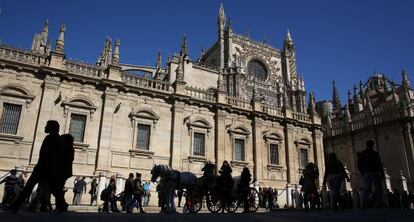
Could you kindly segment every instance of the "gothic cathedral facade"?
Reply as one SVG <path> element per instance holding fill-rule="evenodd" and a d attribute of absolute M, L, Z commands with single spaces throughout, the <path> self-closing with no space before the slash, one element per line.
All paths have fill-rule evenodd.
<path fill-rule="evenodd" d="M 102 52 L 95 65 L 66 59 L 65 50 L 65 26 L 61 27 L 59 35 L 53 50 L 48 37 L 49 28 L 47 22 L 41 33 L 35 35 L 31 51 L 2 44 L 0 48 L 0 128 L 0 170 L 3 174 L 16 166 L 29 170 L 36 164 L 44 134 L 43 129 L 47 120 L 56 119 L 61 125 L 61 134 L 70 133 L 75 139 L 74 175 L 109 177 L 114 174 L 125 178 L 129 172 L 142 172 L 144 180 L 149 179 L 153 164 L 166 164 L 179 171 L 190 171 L 201 176 L 201 168 L 207 160 L 219 165 L 227 159 L 233 167 L 233 175 L 239 175 L 243 167 L 249 167 L 259 186 L 282 189 L 298 183 L 301 171 L 309 161 L 317 164 L 322 177 L 324 166 L 323 136 L 320 118 L 316 112 L 313 92 L 309 94 L 309 101 L 305 100 L 306 95 L 304 78 L 299 76 L 296 68 L 295 47 L 289 31 L 285 37 L 282 49 L 275 48 L 264 42 L 259 42 L 235 33 L 221 6 L 218 17 L 218 37 L 216 42 L 195 61 L 189 58 L 186 36 L 182 40 L 180 52 L 172 56 L 164 65 L 159 54 L 154 67 L 120 63 L 120 41 L 116 40 L 113 48 L 111 39 L 107 38 Z"/>

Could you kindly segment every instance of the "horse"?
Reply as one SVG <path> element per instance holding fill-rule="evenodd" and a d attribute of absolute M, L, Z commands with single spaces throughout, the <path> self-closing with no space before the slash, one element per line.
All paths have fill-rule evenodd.
<path fill-rule="evenodd" d="M 175 213 L 176 211 L 174 200 L 174 194 L 176 189 L 186 189 L 189 194 L 194 188 L 196 184 L 196 177 L 193 173 L 189 172 L 180 172 L 172 169 L 167 165 L 154 165 L 151 171 L 151 181 L 155 183 L 159 176 L 160 177 L 161 193 L 165 202 L 165 212 Z"/>

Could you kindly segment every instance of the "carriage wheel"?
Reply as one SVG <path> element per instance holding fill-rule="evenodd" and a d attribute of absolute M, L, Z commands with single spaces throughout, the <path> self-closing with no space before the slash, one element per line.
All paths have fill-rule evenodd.
<path fill-rule="evenodd" d="M 230 213 L 234 213 L 238 208 L 239 204 L 238 205 L 238 200 L 235 198 L 233 198 L 231 202 L 227 205 L 225 209 L 226 209 L 226 211 Z"/>
<path fill-rule="evenodd" d="M 259 206 L 259 192 L 254 188 L 250 188 L 248 196 L 249 210 L 251 212 L 256 212 L 258 210 Z"/>
<path fill-rule="evenodd" d="M 222 203 L 220 197 L 211 192 L 208 192 L 206 198 L 207 206 L 208 210 L 212 213 L 217 213 L 221 211 L 222 209 Z"/>
<path fill-rule="evenodd" d="M 203 204 L 203 200 L 202 196 L 198 195 L 196 195 L 194 199 L 194 213 L 198 213 L 201 209 Z"/>

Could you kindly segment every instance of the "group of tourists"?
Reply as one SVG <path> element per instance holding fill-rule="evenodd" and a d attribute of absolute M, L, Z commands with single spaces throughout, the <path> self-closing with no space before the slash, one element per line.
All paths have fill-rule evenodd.
<path fill-rule="evenodd" d="M 384 172 L 379 154 L 374 149 L 374 144 L 373 140 L 368 140 L 364 151 L 358 153 L 358 168 L 363 179 L 363 185 L 361 189 L 343 192 L 343 184 L 350 181 L 343 164 L 334 153 L 329 154 L 326 160 L 325 171 L 321 190 L 318 190 L 319 170 L 314 163 L 308 163 L 303 171 L 299 182 L 300 190 L 296 187 L 291 192 L 292 206 L 299 209 L 314 209 L 331 208 L 335 210 L 350 208 L 366 208 L 371 207 L 382 208 L 386 206 L 393 208 L 411 208 L 414 204 L 414 193 L 404 191 L 388 190 L 384 194 Z M 59 122 L 51 120 L 46 123 L 45 132 L 46 136 L 41 146 L 37 163 L 33 169 L 31 176 L 27 180 L 27 172 L 18 173 L 14 168 L 6 177 L 0 179 L 0 184 L 4 183 L 4 193 L 1 207 L 16 212 L 20 209 L 21 205 L 31 199 L 28 210 L 32 211 L 51 212 L 49 211 L 63 212 L 68 210 L 68 205 L 65 200 L 64 195 L 67 190 L 65 186 L 66 180 L 72 176 L 72 165 L 74 157 L 73 138 L 70 134 L 59 135 Z M 145 213 L 142 206 L 148 206 L 151 194 L 151 186 L 149 181 L 142 183 L 141 174 L 131 172 L 125 182 L 123 192 L 117 194 L 116 180 L 115 176 L 111 177 L 108 183 L 101 193 L 98 193 L 98 183 L 96 177 L 87 182 L 85 177 L 76 177 L 73 186 L 73 205 L 80 205 L 89 183 L 90 205 L 97 204 L 99 198 L 103 201 L 102 212 L 123 212 L 132 213 L 136 207 L 140 213 Z M 219 175 L 215 176 L 215 165 L 207 162 L 203 168 L 203 178 L 211 178 L 213 173 L 215 186 L 221 198 L 221 202 L 225 206 L 231 204 L 231 197 L 232 191 L 236 186 L 238 195 L 244 206 L 243 212 L 249 212 L 248 196 L 252 177 L 249 168 L 244 167 L 240 176 L 240 180 L 235 181 L 232 176 L 233 172 L 229 162 L 225 160 L 218 171 Z M 270 188 L 259 188 L 259 206 L 270 212 L 279 207 L 278 202 L 278 189 Z M 185 196 L 184 204 L 192 210 L 191 195 L 185 195 L 183 190 L 173 186 L 174 192 L 173 196 L 178 198 L 178 206 L 182 205 L 182 197 Z M 159 183 L 156 189 L 159 199 L 159 206 L 163 209 L 167 205 L 163 193 L 165 188 Z M 50 199 L 52 194 L 55 198 L 55 209 L 53 209 Z M 121 203 L 121 211 L 117 206 L 117 202 Z"/>

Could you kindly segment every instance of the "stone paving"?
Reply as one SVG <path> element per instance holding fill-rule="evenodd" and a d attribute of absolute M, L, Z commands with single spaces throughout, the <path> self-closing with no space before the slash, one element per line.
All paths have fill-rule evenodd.
<path fill-rule="evenodd" d="M 325 222 L 357 221 L 366 222 L 410 221 L 414 221 L 414 210 L 408 210 L 404 211 L 400 210 L 350 210 L 335 212 L 329 210 L 308 212 L 288 210 L 281 210 L 271 213 L 262 212 L 249 214 L 237 213 L 230 214 L 226 213 L 222 214 L 212 214 L 204 211 L 198 214 L 185 214 L 181 213 L 173 214 L 166 214 L 152 213 L 152 209 L 148 208 L 146 214 L 105 213 L 79 212 L 70 212 L 58 214 L 48 213 L 30 213 L 25 211 L 21 211 L 17 214 L 7 213 L 0 213 L 0 222 L 7 222 L 11 221 L 16 222 L 34 221 L 45 222 L 51 221 L 52 222 L 60 221 L 77 222 L 125 222 L 129 221 L 150 222 L 185 222 L 189 221 L 204 222 L 228 222 L 232 221 L 239 222 L 279 222 L 277 221 L 286 222 Z"/>

